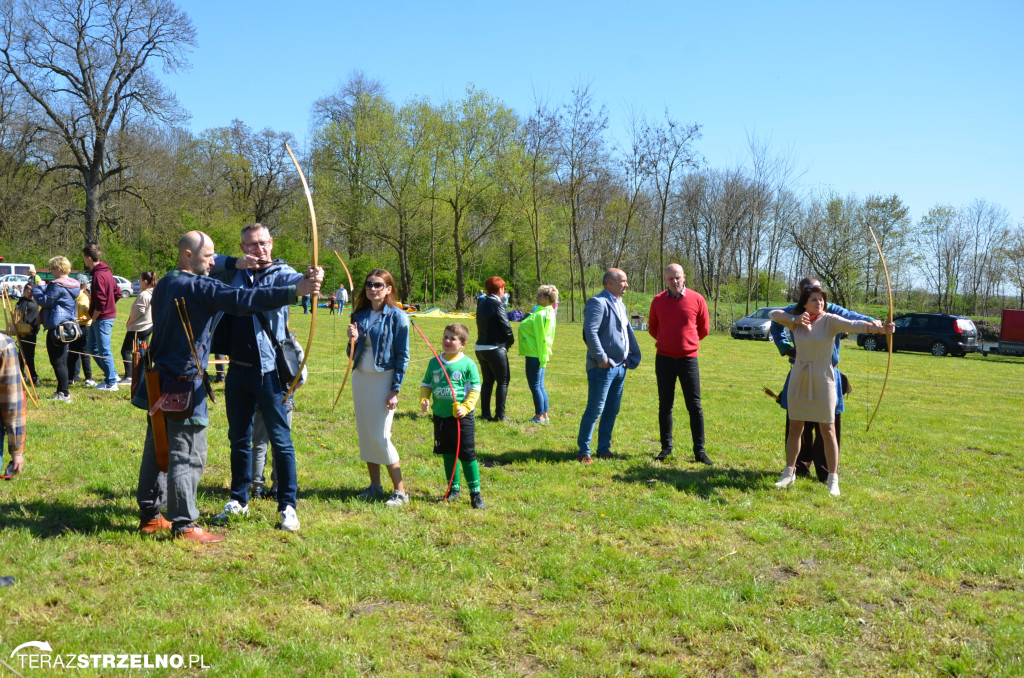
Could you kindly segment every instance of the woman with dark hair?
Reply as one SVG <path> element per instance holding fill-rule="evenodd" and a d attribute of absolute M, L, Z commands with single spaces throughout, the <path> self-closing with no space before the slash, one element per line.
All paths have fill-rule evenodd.
<path fill-rule="evenodd" d="M 121 383 L 131 384 L 132 376 L 132 356 L 137 343 L 149 341 L 153 325 L 151 301 L 156 279 L 154 272 L 148 271 L 140 274 L 140 293 L 133 303 L 127 320 L 126 333 L 121 348 L 121 356 L 124 362 L 124 371 Z"/>
<path fill-rule="evenodd" d="M 475 350 L 481 373 L 482 382 L 481 397 L 481 419 L 489 421 L 505 421 L 505 404 L 510 376 L 507 352 L 514 343 L 514 335 L 507 316 L 504 299 L 506 284 L 504 280 L 496 275 L 485 280 L 486 297 L 478 299 L 476 321 L 478 334 Z M 494 415 L 491 417 L 491 396 L 496 384 Z"/>
<path fill-rule="evenodd" d="M 76 302 L 80 289 L 78 281 L 69 278 L 70 262 L 65 256 L 55 256 L 49 260 L 49 268 L 55 279 L 50 282 L 33 287 L 33 294 L 39 306 L 45 310 L 44 323 L 47 351 L 58 383 L 57 390 L 50 400 L 65 402 L 72 402 L 68 389 L 69 379 L 67 364 L 68 344 L 63 341 L 59 326 L 69 322 L 77 325 L 77 307 Z"/>
<path fill-rule="evenodd" d="M 369 272 L 354 304 L 351 322 L 348 329 L 350 353 L 353 359 L 352 392 L 361 460 L 366 462 L 371 485 L 358 496 L 367 500 L 383 496 L 380 467 L 386 466 L 395 489 L 385 503 L 389 506 L 400 506 L 410 503 L 404 487 L 398 453 L 391 439 L 392 422 L 409 360 L 409 321 L 406 313 L 397 306 L 393 276 L 386 270 L 377 268 Z"/>
<path fill-rule="evenodd" d="M 823 439 L 828 470 L 827 487 L 831 495 L 839 497 L 838 472 L 838 451 L 834 426 L 836 403 L 836 370 L 831 363 L 835 336 L 843 332 L 856 333 L 893 333 L 895 326 L 890 322 L 880 326 L 868 321 L 851 321 L 827 312 L 827 294 L 821 287 L 808 287 L 801 295 L 792 315 L 780 309 L 770 312 L 771 319 L 792 330 L 797 355 L 787 380 L 787 406 L 790 422 L 789 435 L 786 442 L 786 466 L 776 487 L 783 488 L 793 484 L 795 477 L 795 464 L 800 451 L 801 437 L 805 421 L 817 422 Z"/>

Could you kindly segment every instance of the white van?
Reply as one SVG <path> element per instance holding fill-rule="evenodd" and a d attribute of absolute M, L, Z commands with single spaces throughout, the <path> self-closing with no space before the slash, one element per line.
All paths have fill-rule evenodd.
<path fill-rule="evenodd" d="M 30 276 L 32 271 L 36 270 L 35 266 L 31 264 L 13 263 L 9 263 L 0 261 L 0 277 L 11 274 Z"/>

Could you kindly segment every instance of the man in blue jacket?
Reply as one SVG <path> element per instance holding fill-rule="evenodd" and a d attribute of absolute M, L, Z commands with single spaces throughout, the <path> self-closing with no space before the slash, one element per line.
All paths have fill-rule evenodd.
<path fill-rule="evenodd" d="M 140 532 L 151 533 L 172 528 L 174 536 L 198 543 L 220 542 L 223 537 L 208 533 L 194 524 L 199 515 L 196 503 L 198 485 L 204 470 L 207 454 L 206 430 L 209 420 L 203 376 L 208 362 L 211 333 L 217 314 L 250 315 L 255 312 L 287 305 L 298 295 L 318 292 L 323 269 L 311 270 L 294 285 L 246 289 L 232 288 L 208 276 L 214 257 L 213 242 L 204 232 L 190 231 L 178 242 L 178 268 L 167 273 L 156 286 L 152 301 L 154 326 L 151 359 L 158 371 L 162 394 L 174 382 L 192 382 L 193 409 L 184 419 L 165 418 L 169 462 L 167 473 L 160 471 L 157 461 L 152 420 L 148 420 L 146 439 L 140 468 L 137 500 L 140 510 Z M 138 388 L 132 404 L 148 411 L 147 388 Z M 164 506 L 168 509 L 166 519 L 160 514 Z M 188 332 L 194 335 L 194 345 L 187 337 Z"/>
<path fill-rule="evenodd" d="M 796 474 L 808 477 L 813 464 L 819 482 L 826 482 L 828 474 L 823 441 L 817 423 L 805 422 L 802 437 L 800 454 L 796 463 Z M 835 423 L 837 450 L 841 442 L 841 415 L 845 411 L 844 394 L 849 391 L 844 391 L 843 385 L 848 383 L 838 370 L 840 355 L 841 335 L 836 335 L 832 358 L 837 393 Z M 773 321 L 770 328 L 770 335 L 781 355 L 788 357 L 791 365 L 795 362 L 796 349 L 782 325 Z M 850 320 L 859 320 L 873 322 L 877 325 L 881 325 L 881 321 L 849 310 L 830 302 L 825 311 Z M 820 281 L 809 276 L 801 279 L 798 283 L 798 294 L 802 295 L 805 289 L 816 286 L 821 287 Z M 787 397 L 789 375 L 779 398 L 779 405 L 787 410 Z M 786 438 L 788 438 L 790 422 L 787 411 L 786 424 Z M 783 310 L 790 313 L 795 309 L 796 305 L 792 304 Z"/>
<path fill-rule="evenodd" d="M 604 291 L 590 298 L 586 303 L 584 312 L 583 337 L 587 347 L 586 367 L 588 382 L 588 397 L 587 406 L 581 420 L 578 436 L 578 461 L 588 465 L 592 463 L 591 444 L 593 429 L 599 417 L 597 457 L 601 459 L 612 459 L 611 436 L 620 407 L 626 370 L 635 368 L 640 364 L 641 355 L 622 297 L 628 286 L 627 274 L 620 269 L 609 268 L 603 276 Z"/>
<path fill-rule="evenodd" d="M 231 359 L 225 381 L 225 397 L 231 464 L 231 498 L 217 517 L 221 521 L 248 514 L 249 489 L 252 483 L 252 432 L 255 412 L 259 407 L 269 437 L 277 478 L 275 486 L 282 529 L 293 532 L 300 528 L 296 513 L 297 473 L 287 407 L 283 399 L 291 384 L 278 376 L 275 346 L 288 338 L 289 309 L 286 305 L 262 311 L 247 317 L 224 318 L 222 322 L 230 322 L 228 354 Z M 248 259 L 256 262 L 255 268 L 223 271 L 219 278 L 236 289 L 257 289 L 296 285 L 305 277 L 286 264 L 272 259 L 273 239 L 261 223 L 250 223 L 241 230 L 241 249 Z M 227 258 L 217 258 L 219 264 Z"/>

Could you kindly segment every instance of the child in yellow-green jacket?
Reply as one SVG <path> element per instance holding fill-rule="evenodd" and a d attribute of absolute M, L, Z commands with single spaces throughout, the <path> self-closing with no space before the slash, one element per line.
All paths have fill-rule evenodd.
<path fill-rule="evenodd" d="M 538 289 L 537 304 L 530 316 L 521 322 L 519 329 L 519 353 L 525 357 L 525 370 L 528 384 L 532 394 L 535 408 L 535 415 L 528 423 L 541 424 L 550 424 L 548 396 L 544 383 L 546 365 L 552 353 L 555 335 L 558 291 L 554 285 L 543 285 Z"/>

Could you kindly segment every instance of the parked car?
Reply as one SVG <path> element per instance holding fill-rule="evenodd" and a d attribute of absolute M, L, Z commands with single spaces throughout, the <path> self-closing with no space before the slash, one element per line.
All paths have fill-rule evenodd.
<path fill-rule="evenodd" d="M 28 275 L 14 274 L 10 274 L 0 277 L 0 284 L 6 292 L 9 297 L 20 298 L 25 285 L 30 279 Z"/>
<path fill-rule="evenodd" d="M 901 350 L 929 352 L 939 357 L 949 354 L 960 357 L 979 350 L 978 331 L 972 320 L 963 316 L 935 313 L 911 313 L 898 316 L 893 320 L 896 328 L 893 338 L 893 350 Z M 885 335 L 871 334 L 857 334 L 857 344 L 868 350 L 888 350 Z"/>
<path fill-rule="evenodd" d="M 132 280 L 132 296 L 138 296 L 141 291 L 140 280 Z"/>
<path fill-rule="evenodd" d="M 121 292 L 122 296 L 127 298 L 133 296 L 133 288 L 132 283 L 123 277 L 114 275 L 114 278 Z"/>
<path fill-rule="evenodd" d="M 764 307 L 758 309 L 751 314 L 734 322 L 731 327 L 730 331 L 733 338 L 738 339 L 747 339 L 770 340 L 769 329 L 772 321 L 769 316 L 770 311 L 784 307 Z"/>

